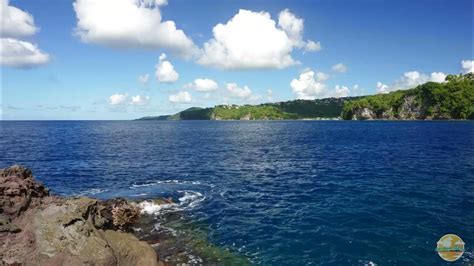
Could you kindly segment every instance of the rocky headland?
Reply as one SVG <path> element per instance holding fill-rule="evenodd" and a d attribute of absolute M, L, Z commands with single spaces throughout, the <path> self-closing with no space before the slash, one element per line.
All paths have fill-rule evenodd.
<path fill-rule="evenodd" d="M 84 197 L 66 198 L 50 195 L 49 190 L 40 183 L 34 180 L 31 170 L 20 166 L 13 166 L 0 171 L 0 264 L 9 265 L 152 265 L 158 265 L 157 255 L 151 246 L 129 233 L 130 227 L 138 219 L 140 212 L 139 208 L 122 199 L 102 201 Z"/>
<path fill-rule="evenodd" d="M 387 94 L 381 94 L 363 97 L 359 99 L 349 101 L 344 105 L 342 113 L 342 118 L 348 120 L 474 120 L 474 73 L 469 73 L 464 75 L 448 75 L 444 83 L 428 82 L 411 89 L 394 91 Z"/>
<path fill-rule="evenodd" d="M 140 203 L 119 198 L 102 201 L 85 197 L 63 197 L 52 195 L 44 185 L 36 181 L 30 169 L 16 165 L 0 170 L 0 265 L 144 265 L 166 265 L 208 263 L 212 264 L 229 261 L 240 261 L 241 265 L 249 262 L 244 258 L 239 258 L 227 251 L 213 246 L 203 238 L 195 237 L 190 231 L 180 236 L 173 231 L 170 233 L 166 228 L 157 228 L 157 218 L 159 224 L 166 224 L 165 218 L 145 214 Z M 148 202 L 157 206 L 170 206 L 174 204 L 170 199 L 157 199 Z"/>

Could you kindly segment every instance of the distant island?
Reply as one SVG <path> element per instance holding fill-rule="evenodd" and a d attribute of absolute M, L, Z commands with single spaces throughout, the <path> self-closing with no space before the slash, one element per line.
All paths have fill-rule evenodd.
<path fill-rule="evenodd" d="M 474 73 L 470 73 L 463 75 L 447 75 L 445 83 L 428 82 L 411 89 L 395 91 L 385 94 L 380 94 L 367 96 L 319 99 L 311 100 L 295 100 L 283 102 L 267 103 L 256 105 L 219 105 L 207 108 L 192 107 L 172 115 L 143 117 L 136 120 L 285 120 L 308 119 L 333 119 L 356 120 L 427 120 L 474 119 Z"/>

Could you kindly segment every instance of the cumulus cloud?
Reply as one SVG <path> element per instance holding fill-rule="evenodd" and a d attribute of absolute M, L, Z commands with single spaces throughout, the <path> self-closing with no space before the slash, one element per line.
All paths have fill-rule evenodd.
<path fill-rule="evenodd" d="M 8 0 L 0 0 L 1 13 L 2 17 L 1 18 L 2 22 L 0 34 L 1 38 L 1 45 L 0 49 L 1 59 L 0 64 L 5 66 L 19 68 L 30 68 L 44 64 L 50 61 L 50 56 L 46 53 L 40 50 L 36 44 L 26 41 L 19 40 L 18 38 L 32 36 L 39 30 L 35 25 L 33 16 L 13 6 L 10 6 Z"/>
<path fill-rule="evenodd" d="M 14 38 L 30 36 L 36 33 L 38 29 L 35 25 L 33 16 L 32 15 L 13 6 L 10 6 L 8 0 L 0 0 L 1 11 L 2 17 L 2 27 L 1 25 L 0 35 L 4 37 L 16 37 Z"/>
<path fill-rule="evenodd" d="M 337 64 L 336 64 L 332 66 L 332 70 L 339 73 L 343 73 L 347 72 L 347 68 L 342 62 Z"/>
<path fill-rule="evenodd" d="M 351 96 L 361 96 L 366 94 L 364 89 L 359 86 L 359 84 L 354 84 L 351 89 Z"/>
<path fill-rule="evenodd" d="M 131 99 L 130 104 L 136 106 L 144 106 L 149 104 L 150 98 L 151 97 L 147 96 L 135 95 L 137 96 L 132 96 Z"/>
<path fill-rule="evenodd" d="M 298 18 L 288 10 L 283 10 L 279 15 L 278 24 L 271 17 L 269 13 L 265 12 L 255 12 L 248 10 L 241 9 L 238 13 L 225 24 L 219 23 L 213 29 L 213 38 L 205 43 L 204 42 L 203 52 L 197 63 L 221 69 L 256 69 L 273 68 L 282 69 L 299 63 L 293 59 L 291 55 L 294 48 L 304 48 L 306 44 L 303 40 L 302 36 L 304 27 L 302 19 Z M 316 51 L 318 44 L 308 43 L 308 50 Z"/>
<path fill-rule="evenodd" d="M 428 82 L 436 82 L 440 83 L 445 82 L 446 74 L 442 72 L 433 72 L 430 74 L 425 74 L 418 71 L 410 71 L 404 73 L 403 76 L 398 79 L 389 86 L 380 82 L 377 83 L 377 90 L 376 88 L 377 93 L 387 93 L 391 91 L 411 89 L 421 84 Z"/>
<path fill-rule="evenodd" d="M 143 84 L 146 84 L 148 82 L 149 78 L 149 74 L 146 74 L 138 76 L 138 81 Z"/>
<path fill-rule="evenodd" d="M 196 79 L 191 83 L 184 85 L 184 88 L 189 89 L 193 89 L 200 92 L 209 92 L 214 91 L 218 89 L 218 84 L 214 80 L 206 78 L 200 78 Z"/>
<path fill-rule="evenodd" d="M 302 38 L 303 31 L 304 27 L 304 23 L 303 19 L 297 17 L 287 9 L 285 9 L 279 13 L 278 21 L 278 25 L 282 30 L 286 32 L 289 39 L 293 45 L 300 48 L 306 45 Z"/>
<path fill-rule="evenodd" d="M 290 84 L 292 91 L 298 99 L 305 99 L 307 100 L 319 98 L 324 96 L 326 92 L 326 85 L 323 83 L 330 77 L 326 74 L 321 72 L 316 73 L 310 69 L 308 69 L 301 73 L 298 79 L 293 79 Z"/>
<path fill-rule="evenodd" d="M 111 105 L 116 106 L 123 105 L 127 104 L 128 100 L 128 95 L 127 93 L 123 94 L 118 93 L 111 95 L 108 99 L 108 103 Z"/>
<path fill-rule="evenodd" d="M 180 92 L 170 95 L 168 98 L 171 103 L 190 103 L 192 100 L 191 94 L 187 91 L 180 91 Z"/>
<path fill-rule="evenodd" d="M 351 92 L 349 88 L 346 86 L 341 85 L 337 85 L 336 84 L 335 89 L 330 96 L 333 97 L 338 98 L 343 97 L 347 97 L 349 96 Z"/>
<path fill-rule="evenodd" d="M 305 48 L 304 48 L 306 52 L 316 52 L 322 50 L 322 47 L 320 42 L 308 41 L 305 46 Z"/>
<path fill-rule="evenodd" d="M 137 106 L 145 106 L 149 104 L 151 98 L 149 96 L 145 96 L 139 95 L 129 97 L 128 93 L 116 93 L 108 97 L 107 101 L 109 105 L 119 110 L 120 109 L 126 109 L 128 105 Z"/>
<path fill-rule="evenodd" d="M 50 61 L 50 56 L 46 53 L 42 51 L 38 48 L 36 44 L 11 38 L 2 38 L 1 41 L 0 54 L 1 52 L 1 65 L 12 67 L 23 68 L 29 68 L 41 65 L 46 63 Z"/>
<path fill-rule="evenodd" d="M 434 72 L 430 74 L 429 82 L 430 81 L 440 83 L 445 82 L 446 77 L 447 75 L 445 73 L 441 72 Z"/>
<path fill-rule="evenodd" d="M 174 67 L 171 63 L 170 61 L 166 60 L 166 53 L 165 55 L 164 53 L 160 55 L 158 64 L 156 66 L 156 70 L 155 74 L 159 82 L 168 83 L 172 83 L 176 82 L 179 78 L 179 74 L 175 71 Z"/>
<path fill-rule="evenodd" d="M 248 86 L 240 87 L 235 83 L 227 83 L 226 86 L 227 91 L 230 98 L 249 99 L 252 97 L 252 92 L 250 88 Z"/>
<path fill-rule="evenodd" d="M 77 19 L 77 25 L 74 33 L 85 43 L 94 43 L 116 48 L 144 48 L 155 49 L 164 48 L 186 57 L 192 56 L 198 50 L 192 40 L 181 30 L 177 28 L 175 22 L 170 20 L 163 22 L 160 6 L 167 4 L 167 0 L 99 0 L 76 0 L 73 4 Z"/>
<path fill-rule="evenodd" d="M 376 92 L 380 94 L 380 93 L 384 94 L 382 93 L 388 93 L 389 91 L 388 85 L 381 83 L 383 82 L 378 81 L 376 85 Z"/>
<path fill-rule="evenodd" d="M 474 60 L 464 60 L 461 62 L 462 68 L 463 73 L 474 73 Z"/>

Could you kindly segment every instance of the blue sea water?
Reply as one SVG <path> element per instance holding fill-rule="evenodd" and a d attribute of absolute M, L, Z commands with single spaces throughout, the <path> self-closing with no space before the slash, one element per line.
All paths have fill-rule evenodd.
<path fill-rule="evenodd" d="M 367 264 L 390 265 L 439 265 L 444 264 L 435 251 L 437 240 L 446 233 L 458 234 L 466 244 L 466 253 L 456 264 L 474 262 L 474 122 L 380 122 L 318 121 L 219 122 L 213 121 L 93 121 L 5 122 L 1 124 L 0 168 L 19 163 L 33 169 L 36 177 L 58 194 L 69 195 L 81 194 L 107 198 L 118 196 L 148 198 L 171 196 L 188 202 L 185 214 L 207 227 L 209 241 L 250 258 L 255 264 L 274 265 L 362 265 Z"/>

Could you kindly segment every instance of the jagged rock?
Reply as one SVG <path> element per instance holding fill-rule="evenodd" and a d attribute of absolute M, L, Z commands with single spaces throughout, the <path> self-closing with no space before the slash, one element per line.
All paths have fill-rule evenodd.
<path fill-rule="evenodd" d="M 13 218 L 19 215 L 27 209 L 32 204 L 37 204 L 41 198 L 49 195 L 49 191 L 44 186 L 44 185 L 34 180 L 31 170 L 17 165 L 16 165 L 0 170 L 0 214 L 2 214 L 9 218 Z"/>
<path fill-rule="evenodd" d="M 113 250 L 117 258 L 117 265 L 121 265 L 125 266 L 132 265 L 158 265 L 157 256 L 154 250 L 151 246 L 144 242 L 140 241 L 134 236 L 130 234 L 124 235 L 118 232 L 110 230 L 106 230 L 104 233 L 105 238 Z"/>
<path fill-rule="evenodd" d="M 150 245 L 139 240 L 131 234 L 112 230 L 126 231 L 135 221 L 138 217 L 140 212 L 137 206 L 122 199 L 118 199 L 101 202 L 97 200 L 84 197 L 70 198 L 62 198 L 49 195 L 49 191 L 41 184 L 34 180 L 31 170 L 18 166 L 13 166 L 0 171 L 0 265 L 150 265 L 158 265 L 156 253 Z"/>
<path fill-rule="evenodd" d="M 21 231 L 22 230 L 15 225 L 11 223 L 11 219 L 3 215 L 0 215 L 0 232 L 4 232 L 17 233 Z"/>
<path fill-rule="evenodd" d="M 371 120 L 375 118 L 376 118 L 376 116 L 374 112 L 371 109 L 367 108 L 362 108 L 355 110 L 352 120 Z"/>
<path fill-rule="evenodd" d="M 403 102 L 399 109 L 399 119 L 408 120 L 424 119 L 425 113 L 424 111 L 419 104 L 416 104 L 416 97 L 414 96 L 408 96 L 403 99 Z"/>
<path fill-rule="evenodd" d="M 98 204 L 98 208 L 97 215 L 94 220 L 95 224 L 98 228 L 118 230 L 121 231 L 128 231 L 130 226 L 136 222 L 139 217 L 140 213 L 140 208 L 135 204 L 127 201 L 124 199 L 118 198 L 114 199 L 105 201 Z"/>

